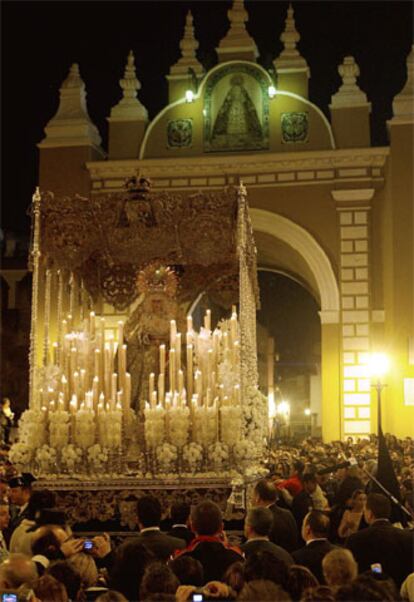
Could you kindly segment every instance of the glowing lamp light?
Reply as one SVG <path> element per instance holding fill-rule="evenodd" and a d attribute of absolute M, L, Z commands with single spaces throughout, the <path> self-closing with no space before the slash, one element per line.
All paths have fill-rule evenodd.
<path fill-rule="evenodd" d="M 268 88 L 268 95 L 270 99 L 271 99 L 275 97 L 277 93 L 277 91 L 274 85 L 270 85 Z"/>
<path fill-rule="evenodd" d="M 389 359 L 387 355 L 382 353 L 375 353 L 370 355 L 367 367 L 368 367 L 368 372 L 371 377 L 379 379 L 389 372 Z"/>
<path fill-rule="evenodd" d="M 288 416 L 290 413 L 290 406 L 289 402 L 285 401 L 281 401 L 277 406 L 277 413 L 281 415 Z"/>
<path fill-rule="evenodd" d="M 309 408 L 305 408 L 304 413 L 306 416 L 310 416 L 311 414 L 311 409 Z"/>
<path fill-rule="evenodd" d="M 187 89 L 185 93 L 185 96 L 186 102 L 190 103 L 193 102 L 194 98 L 194 93 L 192 90 L 188 89 Z"/>

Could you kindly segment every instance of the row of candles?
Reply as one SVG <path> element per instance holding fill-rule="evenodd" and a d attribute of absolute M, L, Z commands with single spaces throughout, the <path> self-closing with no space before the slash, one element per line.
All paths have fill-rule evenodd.
<path fill-rule="evenodd" d="M 68 410 L 73 414 L 81 409 L 96 413 L 118 409 L 129 410 L 131 403 L 131 376 L 127 371 L 127 347 L 124 343 L 123 329 L 124 325 L 122 321 L 118 321 L 118 334 L 117 347 L 111 333 L 109 340 L 105 342 L 105 319 L 100 317 L 97 329 L 95 312 L 91 312 L 83 330 L 77 331 L 72 330 L 72 320 L 70 314 L 62 322 L 58 339 L 53 345 L 53 356 L 51 364 L 59 369 L 59 381 L 48 385 L 39 390 L 39 406 L 51 411 Z M 118 353 L 116 368 L 115 365 L 116 349 Z"/>
<path fill-rule="evenodd" d="M 191 316 L 187 317 L 187 331 L 185 337 L 185 353 L 183 353 L 183 338 L 177 327 L 175 320 L 171 320 L 168 355 L 168 368 L 166 363 L 167 355 L 166 345 L 162 344 L 159 348 L 159 373 L 157 379 L 155 373 L 149 374 L 148 395 L 145 405 L 145 426 L 146 442 L 149 447 L 155 447 L 164 441 L 169 441 L 174 444 L 184 445 L 190 437 L 194 441 L 207 445 L 219 440 L 231 444 L 235 443 L 240 433 L 241 421 L 240 366 L 240 353 L 239 330 L 236 310 L 234 306 L 231 317 L 212 332 L 211 323 L 211 311 L 207 310 L 204 317 L 204 326 L 198 334 L 194 329 Z M 233 428 L 228 420 L 233 420 Z M 185 366 L 182 362 L 185 354 Z"/>

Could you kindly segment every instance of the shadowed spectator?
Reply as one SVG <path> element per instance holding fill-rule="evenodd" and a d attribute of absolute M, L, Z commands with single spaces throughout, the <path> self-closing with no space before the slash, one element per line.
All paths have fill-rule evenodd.
<path fill-rule="evenodd" d="M 245 520 L 244 533 L 248 541 L 240 547 L 247 559 L 253 552 L 268 550 L 274 554 L 288 565 L 293 564 L 293 558 L 288 552 L 279 546 L 269 541 L 269 535 L 271 531 L 273 523 L 273 513 L 267 508 L 259 506 L 250 510 L 247 515 Z"/>
<path fill-rule="evenodd" d="M 330 523 L 327 515 L 321 511 L 313 510 L 307 514 L 304 520 L 302 528 L 302 537 L 306 545 L 293 553 L 293 557 L 296 563 L 307 567 L 315 576 L 321 584 L 325 583 L 322 571 L 322 559 L 328 552 L 336 547 L 328 541 L 329 527 Z"/>
<path fill-rule="evenodd" d="M 190 505 L 183 502 L 177 502 L 171 505 L 170 514 L 172 522 L 172 528 L 166 534 L 180 539 L 183 539 L 187 546 L 194 538 L 194 533 L 189 529 Z"/>
<path fill-rule="evenodd" d="M 33 590 L 37 598 L 43 602 L 68 602 L 69 600 L 65 586 L 51 575 L 44 575 L 36 580 L 33 586 Z"/>
<path fill-rule="evenodd" d="M 193 585 L 197 587 L 201 587 L 205 583 L 204 578 L 203 566 L 199 561 L 191 557 L 192 556 L 181 555 L 169 562 L 168 565 L 177 577 L 181 585 Z"/>
<path fill-rule="evenodd" d="M 351 535 L 346 542 L 346 547 L 350 549 L 358 565 L 360 573 L 370 570 L 372 564 L 380 563 L 383 573 L 393 578 L 399 588 L 403 581 L 412 571 L 414 556 L 414 535 L 412 531 L 400 529 L 393 526 L 389 520 L 391 512 L 391 503 L 387 497 L 382 494 L 372 493 L 367 496 L 364 516 L 369 527 Z"/>
<path fill-rule="evenodd" d="M 21 554 L 11 554 L 0 566 L 0 590 L 17 590 L 21 585 L 25 584 L 31 587 L 37 578 L 37 573 L 35 565 L 28 556 Z"/>
<path fill-rule="evenodd" d="M 325 585 L 320 585 L 314 588 L 308 588 L 304 593 L 301 599 L 301 602 L 334 602 L 336 599 L 334 593 L 330 587 Z M 351 602 L 352 598 L 347 601 Z"/>
<path fill-rule="evenodd" d="M 294 602 L 299 601 L 306 590 L 310 588 L 318 587 L 319 584 L 316 578 L 311 572 L 310 570 L 305 567 L 297 565 L 291 565 L 289 568 L 288 581 L 287 590 Z"/>
<path fill-rule="evenodd" d="M 140 530 L 139 536 L 135 537 L 135 541 L 144 545 L 151 550 L 157 559 L 161 561 L 167 561 L 174 551 L 185 547 L 185 541 L 168 535 L 160 531 L 160 527 L 162 510 L 159 500 L 152 496 L 143 496 L 138 501 L 137 505 L 138 523 Z"/>
<path fill-rule="evenodd" d="M 286 590 L 288 583 L 288 568 L 286 564 L 271 552 L 267 551 L 263 551 L 252 554 L 246 561 L 244 569 L 245 580 L 246 582 L 254 580 L 268 580 L 272 581 Z"/>
<path fill-rule="evenodd" d="M 77 600 L 79 592 L 81 588 L 81 577 L 69 561 L 65 560 L 55 562 L 49 566 L 44 575 L 50 575 L 56 579 L 65 586 L 68 596 L 70 600 Z"/>
<path fill-rule="evenodd" d="M 246 602 L 259 602 L 257 601 L 266 602 L 289 602 L 291 599 L 289 595 L 279 586 L 272 581 L 266 580 L 254 580 L 245 584 L 237 599 Z"/>
<path fill-rule="evenodd" d="M 12 534 L 9 548 L 11 552 L 22 553 L 29 555 L 31 554 L 32 532 L 28 530 L 36 524 L 36 518 L 42 509 L 48 508 L 52 509 L 56 504 L 56 494 L 53 492 L 45 489 L 43 490 L 35 490 L 31 495 L 25 512 L 25 516 L 18 526 L 15 529 Z"/>
<path fill-rule="evenodd" d="M 268 508 L 273 513 L 273 524 L 269 536 L 270 541 L 290 552 L 298 548 L 298 532 L 295 520 L 290 510 L 280 508 L 276 503 L 278 497 L 278 493 L 273 483 L 265 479 L 261 479 L 255 486 L 253 497 L 253 505 Z"/>
<path fill-rule="evenodd" d="M 336 592 L 335 600 L 340 601 L 364 602 L 391 601 L 395 600 L 396 598 L 389 595 L 387 591 L 373 578 L 369 577 L 369 578 L 359 576 L 349 584 L 341 587 Z"/>
<path fill-rule="evenodd" d="M 171 594 L 175 595 L 175 593 L 180 584 L 177 578 L 171 569 L 166 564 L 155 562 L 146 567 L 140 586 L 139 595 L 140 600 L 147 600 L 152 594 Z"/>
<path fill-rule="evenodd" d="M 226 571 L 224 575 L 223 580 L 232 590 L 238 594 L 242 589 L 245 583 L 244 563 L 239 561 L 232 564 Z"/>
<path fill-rule="evenodd" d="M 196 534 L 195 538 L 186 549 L 178 553 L 177 556 L 186 555 L 190 556 L 201 562 L 204 569 L 204 577 L 206 582 L 213 581 L 220 581 L 228 567 L 235 562 L 242 560 L 243 558 L 239 549 L 229 546 L 224 539 L 222 514 L 218 506 L 212 501 L 206 500 L 201 502 L 192 510 L 191 517 L 191 529 Z"/>
<path fill-rule="evenodd" d="M 100 595 L 96 598 L 95 602 L 128 602 L 127 598 L 125 598 L 125 596 L 119 592 L 114 590 L 108 590 L 108 591 Z"/>
<path fill-rule="evenodd" d="M 116 551 L 115 556 L 115 561 L 109 576 L 109 585 L 111 589 L 121 592 L 128 600 L 133 600 L 138 599 L 140 585 L 146 566 L 150 563 L 155 561 L 155 555 L 145 546 L 134 538 L 133 540 L 124 542 Z"/>
<path fill-rule="evenodd" d="M 322 560 L 323 575 L 327 584 L 332 587 L 337 587 L 348 584 L 350 582 L 355 579 L 358 573 L 358 566 L 352 554 L 349 550 L 340 548 L 329 551 Z"/>

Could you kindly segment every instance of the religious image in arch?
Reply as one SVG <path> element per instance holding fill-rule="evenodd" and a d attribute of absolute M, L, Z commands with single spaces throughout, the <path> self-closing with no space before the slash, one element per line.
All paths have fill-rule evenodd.
<path fill-rule="evenodd" d="M 253 102 L 245 85 L 245 79 L 242 74 L 235 74 L 230 79 L 230 86 L 218 111 L 213 126 L 211 140 L 211 146 L 217 149 L 235 150 L 261 147 L 263 143 L 263 132 L 262 127 L 254 102 Z"/>

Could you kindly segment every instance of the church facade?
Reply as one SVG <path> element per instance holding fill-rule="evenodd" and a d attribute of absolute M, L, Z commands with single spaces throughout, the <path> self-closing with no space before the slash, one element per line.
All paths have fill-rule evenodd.
<path fill-rule="evenodd" d="M 393 117 L 388 124 L 390 144 L 386 147 L 370 147 L 370 103 L 356 81 L 360 71 L 353 57 L 345 57 L 338 70 L 343 82 L 330 103 L 330 121 L 308 97 L 309 66 L 296 48 L 300 37 L 295 25 L 293 10 L 290 6 L 281 38 L 284 48 L 269 71 L 256 62 L 257 48 L 245 27 L 248 16 L 242 0 L 235 0 L 229 14 L 230 28 L 217 49 L 218 63 L 206 74 L 196 57 L 197 42 L 190 12 L 187 16 L 181 47 L 182 56 L 168 73 L 169 103 L 151 122 L 138 97 L 139 86 L 132 51 L 128 57 L 124 77 L 120 81 L 123 99 L 110 112 L 108 154 L 102 150 L 100 134 L 87 113 L 85 85 L 75 64 L 61 88 L 59 109 L 45 128 L 46 136 L 40 144 L 40 188 L 61 195 L 89 195 L 123 191 L 127 179 L 139 173 L 151 179 L 153 191 L 180 191 L 184 194 L 220 189 L 243 182 L 247 189 L 260 267 L 279 271 L 299 281 L 318 300 L 321 326 L 321 376 L 322 432 L 325 440 L 367 435 L 377 429 L 377 409 L 366 367 L 369 353 L 382 350 L 390 355 L 391 367 L 383 397 L 383 429 L 399 436 L 411 436 L 414 417 L 414 329 L 413 164 L 414 82 L 414 53 L 407 58 L 407 84 L 393 101 Z M 120 316 L 108 305 L 101 308 L 115 324 Z"/>

